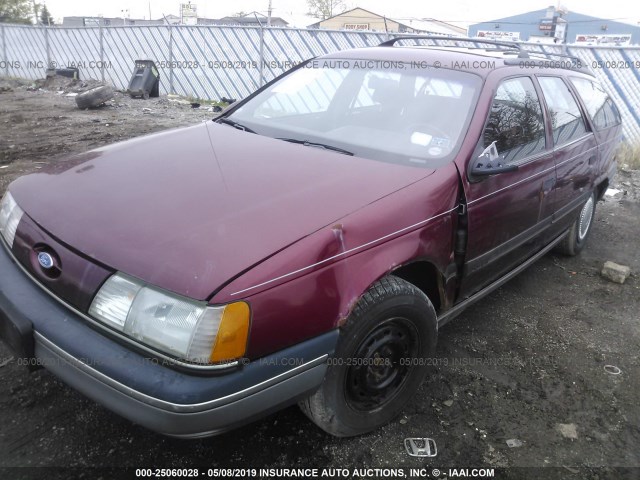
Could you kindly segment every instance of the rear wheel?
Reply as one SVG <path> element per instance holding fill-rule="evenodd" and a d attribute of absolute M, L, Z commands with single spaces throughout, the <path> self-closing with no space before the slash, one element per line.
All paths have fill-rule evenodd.
<path fill-rule="evenodd" d="M 396 416 L 418 389 L 426 373 L 426 360 L 434 355 L 437 336 L 437 324 L 435 311 L 428 297 L 413 285 L 399 278 L 391 276 L 383 279 L 372 286 L 360 300 L 342 329 L 334 356 L 331 360 L 323 383 L 317 392 L 300 403 L 301 408 L 309 418 L 321 428 L 332 435 L 344 437 L 362 434 L 386 424 Z"/>
<path fill-rule="evenodd" d="M 556 249 L 560 253 L 570 256 L 576 256 L 584 247 L 591 230 L 595 214 L 596 200 L 594 193 L 593 193 L 583 205 L 574 223 L 564 239 L 561 242 Z"/>

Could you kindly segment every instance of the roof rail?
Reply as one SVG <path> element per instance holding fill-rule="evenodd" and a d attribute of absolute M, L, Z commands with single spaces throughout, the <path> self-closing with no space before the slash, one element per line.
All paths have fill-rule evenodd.
<path fill-rule="evenodd" d="M 398 41 L 405 40 L 415 40 L 450 41 L 459 42 L 461 41 L 476 44 L 494 45 L 499 47 L 503 47 L 509 50 L 518 51 L 518 58 L 529 58 L 528 52 L 523 49 L 521 45 L 515 42 L 487 40 L 465 37 L 455 37 L 428 35 L 408 35 L 404 36 L 400 36 L 380 43 L 379 46 L 384 47 L 393 47 Z M 436 43 L 434 46 L 444 46 Z M 482 48 L 481 47 L 474 47 L 467 47 L 470 48 Z"/>
<path fill-rule="evenodd" d="M 534 56 L 539 55 L 545 57 L 558 57 L 562 59 L 566 58 L 571 60 L 577 63 L 581 63 L 582 61 L 580 58 L 573 55 L 557 53 L 549 52 L 545 51 L 547 50 L 539 51 L 529 50 L 528 52 L 532 58 L 537 58 Z"/>
<path fill-rule="evenodd" d="M 464 47 L 471 49 L 482 49 L 477 44 L 493 45 L 500 48 L 491 49 L 497 51 L 517 53 L 517 58 L 505 59 L 505 64 L 510 65 L 518 65 L 525 61 L 542 66 L 549 66 L 577 71 L 588 74 L 593 75 L 580 58 L 570 55 L 565 54 L 548 52 L 541 46 L 542 50 L 525 50 L 522 45 L 516 42 L 485 40 L 476 38 L 440 36 L 432 35 L 404 35 L 380 43 L 379 46 L 384 47 L 391 47 L 401 40 L 431 40 L 435 44 L 429 46 L 446 47 L 450 45 L 441 45 L 436 41 L 446 41 L 472 43 L 474 47 Z M 563 62 L 557 59 L 569 59 L 571 62 Z M 460 48 L 460 45 L 452 45 L 453 48 Z M 545 62 L 545 59 L 551 59 L 551 62 Z"/>

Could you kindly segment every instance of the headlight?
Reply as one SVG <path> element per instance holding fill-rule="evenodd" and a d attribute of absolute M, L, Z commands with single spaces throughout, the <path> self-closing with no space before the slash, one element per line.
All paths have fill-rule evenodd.
<path fill-rule="evenodd" d="M 22 210 L 17 204 L 10 193 L 6 192 L 0 204 L 0 232 L 10 248 L 12 248 L 17 228 L 24 212 Z"/>
<path fill-rule="evenodd" d="M 89 310 L 91 316 L 141 342 L 183 360 L 203 364 L 225 362 L 240 358 L 245 354 L 250 320 L 249 306 L 242 301 L 223 306 L 215 307 L 146 285 L 137 279 L 121 273 L 116 273 L 106 281 L 96 295 Z"/>

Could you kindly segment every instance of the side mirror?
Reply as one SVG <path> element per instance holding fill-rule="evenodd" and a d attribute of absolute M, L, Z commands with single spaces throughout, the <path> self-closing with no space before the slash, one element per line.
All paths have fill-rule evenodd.
<path fill-rule="evenodd" d="M 470 173 L 475 176 L 485 176 L 509 172 L 518 170 L 518 165 L 509 165 L 504 163 L 504 158 L 497 152 L 496 141 L 493 141 L 473 162 Z"/>

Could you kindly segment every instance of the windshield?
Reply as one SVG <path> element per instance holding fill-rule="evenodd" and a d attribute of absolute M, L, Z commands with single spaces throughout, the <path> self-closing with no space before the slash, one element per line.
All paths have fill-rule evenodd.
<path fill-rule="evenodd" d="M 454 70 L 430 68 L 412 68 L 408 63 L 365 60 L 326 60 L 314 60 L 287 75 L 251 99 L 226 118 L 228 123 L 258 134 L 378 160 L 433 167 L 452 159 L 458 150 L 474 108 L 481 81 L 477 75 Z"/>

